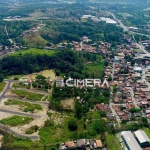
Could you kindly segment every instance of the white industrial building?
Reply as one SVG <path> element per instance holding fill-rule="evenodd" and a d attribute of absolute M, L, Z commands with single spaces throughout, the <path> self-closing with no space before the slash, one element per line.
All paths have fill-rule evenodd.
<path fill-rule="evenodd" d="M 128 150 L 142 150 L 140 146 L 133 135 L 131 131 L 123 131 L 122 133 L 121 131 L 121 136 L 124 142 L 125 143 Z"/>
<path fill-rule="evenodd" d="M 117 21 L 113 20 L 114 19 L 104 17 L 100 17 L 100 20 L 104 21 L 109 24 L 117 24 Z"/>
<path fill-rule="evenodd" d="M 142 68 L 140 67 L 135 66 L 134 68 L 134 72 L 141 72 L 142 70 Z"/>
<path fill-rule="evenodd" d="M 137 140 L 141 146 L 144 146 L 149 145 L 150 141 L 150 140 L 143 130 L 139 130 L 135 132 L 134 133 L 134 134 Z"/>

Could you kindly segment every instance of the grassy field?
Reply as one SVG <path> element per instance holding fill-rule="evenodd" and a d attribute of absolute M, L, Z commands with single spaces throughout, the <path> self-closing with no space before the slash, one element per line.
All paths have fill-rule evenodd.
<path fill-rule="evenodd" d="M 3 91 L 4 88 L 6 84 L 5 82 L 1 82 L 0 85 L 0 92 Z"/>
<path fill-rule="evenodd" d="M 62 142 L 67 141 L 74 138 L 74 136 L 78 136 L 74 134 L 77 134 L 76 132 L 73 132 L 69 131 L 69 130 L 67 126 L 68 121 L 74 116 L 65 117 L 62 115 L 52 115 L 51 118 L 53 118 L 49 121 L 48 121 L 47 125 L 39 130 L 39 134 L 42 141 L 42 143 L 49 144 L 51 144 L 59 142 L 59 143 Z M 78 129 L 77 131 L 78 133 L 79 134 L 83 133 L 82 123 L 83 125 L 83 120 L 78 120 Z M 63 118 L 63 120 L 58 122 L 60 122 L 61 123 L 57 125 L 53 122 L 57 122 L 55 121 L 60 119 L 58 118 Z"/>
<path fill-rule="evenodd" d="M 13 75 L 11 76 L 4 77 L 7 79 L 11 79 L 18 78 L 19 79 L 25 75 Z"/>
<path fill-rule="evenodd" d="M 50 116 L 50 120 L 45 124 L 45 126 L 40 129 L 39 128 L 39 133 L 41 140 L 42 143 L 48 144 L 59 143 L 72 140 L 85 138 L 88 139 L 99 139 L 100 137 L 100 135 L 95 131 L 93 126 L 94 126 L 95 121 L 99 121 L 100 117 L 99 117 L 96 119 L 95 119 L 91 117 L 92 111 L 91 114 L 84 115 L 86 116 L 84 117 L 88 119 L 88 120 L 86 124 L 86 127 L 83 126 L 85 120 L 83 119 L 85 118 L 79 119 L 75 119 L 72 113 L 56 114 L 52 114 L 52 113 L 48 116 Z M 76 121 L 78 127 L 76 131 L 70 131 L 68 128 L 68 121 L 72 119 L 73 119 L 77 120 Z M 56 124 L 56 122 L 58 123 L 59 121 L 59 124 Z M 91 120 L 94 119 L 93 121 Z M 89 119 L 90 118 L 92 119 Z"/>
<path fill-rule="evenodd" d="M 54 80 L 56 78 L 54 70 L 44 70 L 39 73 L 40 74 L 46 77 L 47 78 L 51 78 L 49 79 Z"/>
<path fill-rule="evenodd" d="M 118 138 L 113 135 L 109 135 L 108 133 L 106 140 L 108 150 L 121 150 L 121 147 L 118 140 L 116 139 Z"/>
<path fill-rule="evenodd" d="M 40 48 L 45 47 L 48 42 L 44 39 L 38 34 L 37 33 L 34 33 L 30 34 L 24 37 L 24 39 L 23 39 L 26 45 L 30 47 L 39 47 Z"/>
<path fill-rule="evenodd" d="M 12 93 L 17 95 L 18 96 L 22 98 L 24 98 L 35 101 L 40 101 L 44 95 L 43 94 L 39 94 L 30 92 L 28 92 L 21 90 L 11 90 Z"/>
<path fill-rule="evenodd" d="M 150 129 L 146 128 L 142 128 L 142 130 L 144 130 L 147 136 L 150 138 Z"/>
<path fill-rule="evenodd" d="M 54 53 L 59 52 L 54 50 L 49 50 L 49 51 L 36 48 L 29 48 L 29 49 L 18 51 L 12 54 L 8 54 L 11 56 L 13 55 L 14 56 L 29 55 L 38 55 L 36 54 L 42 55 L 46 54 L 47 55 L 51 55 L 49 56 L 56 54 Z"/>
<path fill-rule="evenodd" d="M 30 86 L 26 85 L 25 85 L 22 83 L 13 83 L 12 87 L 16 89 L 17 88 L 30 88 Z"/>
<path fill-rule="evenodd" d="M 18 125 L 22 125 L 30 123 L 32 120 L 32 118 L 28 117 L 23 117 L 15 115 L 13 116 L 11 116 L 11 117 L 0 120 L 0 124 L 1 123 L 5 125 L 8 125 L 14 127 Z"/>
<path fill-rule="evenodd" d="M 93 63 L 91 64 L 87 64 L 83 67 L 85 67 L 84 71 L 88 72 L 90 75 L 91 78 L 93 73 L 95 78 L 99 78 L 102 77 L 104 70 L 104 64 L 102 63 Z"/>
<path fill-rule="evenodd" d="M 17 100 L 13 100 L 9 99 L 9 100 L 5 102 L 5 105 L 18 105 L 20 109 L 24 111 L 25 112 L 34 112 L 36 110 L 42 110 L 42 109 L 41 105 L 36 104 L 32 104 L 30 103 Z"/>

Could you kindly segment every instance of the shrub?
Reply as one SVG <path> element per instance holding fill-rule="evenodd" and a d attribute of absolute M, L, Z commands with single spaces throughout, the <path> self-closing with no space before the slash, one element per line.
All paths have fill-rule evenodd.
<path fill-rule="evenodd" d="M 77 130 L 78 127 L 76 121 L 73 119 L 71 119 L 68 123 L 68 127 L 70 131 L 74 131 Z"/>

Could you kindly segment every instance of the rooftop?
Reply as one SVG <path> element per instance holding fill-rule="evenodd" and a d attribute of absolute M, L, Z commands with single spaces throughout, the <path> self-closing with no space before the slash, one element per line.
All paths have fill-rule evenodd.
<path fill-rule="evenodd" d="M 122 134 L 121 135 L 126 142 L 128 146 L 131 150 L 142 150 L 139 145 L 135 138 L 134 137 L 131 131 L 124 131 L 120 133 Z"/>
<path fill-rule="evenodd" d="M 149 142 L 150 142 L 150 140 L 143 130 L 139 130 L 135 132 L 134 131 L 135 136 L 136 136 L 140 143 Z"/>

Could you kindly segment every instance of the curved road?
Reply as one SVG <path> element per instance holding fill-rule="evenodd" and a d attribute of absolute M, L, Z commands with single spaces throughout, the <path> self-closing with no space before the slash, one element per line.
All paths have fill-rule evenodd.
<path fill-rule="evenodd" d="M 13 43 L 12 39 L 10 39 L 7 29 L 6 25 L 5 27 L 5 30 L 6 34 L 8 37 L 11 44 Z"/>
<path fill-rule="evenodd" d="M 32 140 L 38 140 L 39 138 L 39 136 L 26 135 L 18 133 L 19 132 L 14 131 L 7 126 L 0 123 L 0 128 L 4 130 L 9 133 L 21 138 L 30 138 Z M 30 114 L 21 112 L 17 112 L 12 110 L 8 110 L 4 108 L 1 108 L 0 106 L 0 112 L 11 113 L 9 114 L 14 114 L 22 116 L 27 116 L 37 119 L 43 117 L 35 114 Z M 10 87 L 12 82 L 18 82 L 20 81 L 10 80 L 5 80 L 6 84 L 4 89 L 0 94 L 0 101 L 1 103 L 2 99 L 7 98 L 13 99 L 17 99 L 18 98 L 16 98 L 9 96 L 5 96 L 5 95 L 7 92 L 11 87 Z M 32 101 L 33 104 L 34 103 L 40 104 L 46 107 L 48 107 L 48 102 L 42 102 Z M 22 99 L 18 99 L 19 100 L 30 102 L 31 102 L 30 100 Z M 47 94 L 46 92 L 42 92 L 43 94 Z M 37 90 L 36 92 L 38 92 Z"/>
<path fill-rule="evenodd" d="M 150 37 L 150 35 L 140 33 L 132 31 L 129 31 L 128 27 L 127 27 L 118 19 L 116 17 L 113 13 L 109 12 L 108 12 L 119 24 L 120 27 L 125 31 L 127 31 L 131 33 L 140 35 Z"/>
<path fill-rule="evenodd" d="M 29 89 L 23 88 L 17 88 L 17 90 L 23 90 L 27 92 L 33 92 L 39 94 L 49 95 L 50 93 L 44 91 L 36 90 Z"/>
<path fill-rule="evenodd" d="M 16 96 L 16 98 L 11 96 L 5 96 L 4 98 L 15 100 L 18 100 L 31 103 L 36 104 L 38 104 L 44 106 L 44 107 L 48 107 L 49 102 L 41 101 L 33 101 L 26 99 L 17 98 Z"/>
<path fill-rule="evenodd" d="M 38 140 L 39 138 L 39 136 L 26 135 L 20 134 L 19 133 L 14 131 L 7 126 L 0 123 L 0 128 L 4 130 L 9 133 L 21 138 L 26 138 L 24 139 L 29 138 L 32 140 Z"/>
<path fill-rule="evenodd" d="M 6 85 L 4 89 L 0 94 L 0 102 L 5 96 L 5 95 L 10 88 L 10 85 L 12 81 L 8 81 L 7 80 Z"/>

